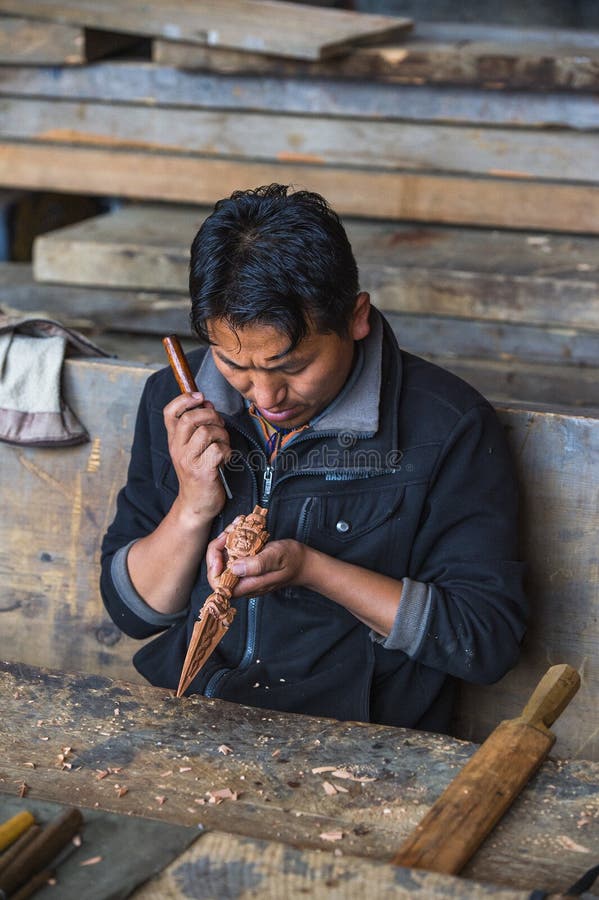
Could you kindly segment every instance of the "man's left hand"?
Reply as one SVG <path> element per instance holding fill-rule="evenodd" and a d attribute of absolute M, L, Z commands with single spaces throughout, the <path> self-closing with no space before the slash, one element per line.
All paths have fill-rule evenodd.
<path fill-rule="evenodd" d="M 240 580 L 233 591 L 233 597 L 258 595 L 293 584 L 301 584 L 303 571 L 308 551 L 306 545 L 291 539 L 269 542 L 257 555 L 244 558 L 230 563 L 229 570 L 239 576 Z M 217 579 L 224 569 L 226 564 L 225 543 L 228 531 L 236 525 L 234 521 L 226 530 L 208 545 L 206 556 L 209 583 L 214 590 L 217 586 Z"/>

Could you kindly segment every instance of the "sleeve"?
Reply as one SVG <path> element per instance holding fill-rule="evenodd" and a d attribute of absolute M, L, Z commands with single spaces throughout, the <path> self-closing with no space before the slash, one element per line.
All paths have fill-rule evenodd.
<path fill-rule="evenodd" d="M 160 614 L 147 605 L 136 591 L 129 577 L 127 566 L 127 554 L 130 547 L 136 540 L 154 531 L 169 510 L 163 494 L 157 487 L 153 458 L 168 459 L 166 440 L 163 450 L 153 447 L 151 415 L 151 403 L 154 381 L 152 376 L 146 384 L 138 410 L 126 484 L 118 494 L 116 514 L 104 537 L 102 545 L 100 588 L 105 607 L 113 622 L 128 636 L 142 639 L 163 630 L 187 615 L 187 609 L 173 616 Z"/>
<path fill-rule="evenodd" d="M 500 679 L 517 661 L 528 614 L 528 605 L 523 586 L 524 567 L 518 556 L 518 501 L 516 480 L 502 426 L 492 408 L 486 404 L 475 407 L 461 417 L 446 441 L 430 479 L 426 504 L 411 553 L 409 577 L 403 579 L 402 597 L 391 633 L 385 639 L 372 635 L 387 649 L 399 649 L 416 661 L 464 680 L 476 683 L 492 683 Z"/>

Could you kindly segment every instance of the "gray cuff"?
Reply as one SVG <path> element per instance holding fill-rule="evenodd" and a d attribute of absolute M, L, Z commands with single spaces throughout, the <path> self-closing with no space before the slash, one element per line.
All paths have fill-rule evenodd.
<path fill-rule="evenodd" d="M 129 550 L 136 541 L 135 540 L 116 551 L 111 564 L 111 575 L 114 586 L 117 591 L 122 602 L 137 616 L 149 624 L 164 627 L 168 627 L 186 616 L 188 611 L 187 607 L 177 613 L 167 614 L 158 612 L 148 605 L 137 592 L 130 578 L 127 565 L 127 558 Z"/>
<path fill-rule="evenodd" d="M 400 650 L 412 657 L 416 654 L 426 633 L 432 607 L 432 590 L 429 584 L 404 578 L 400 603 L 390 633 L 386 637 L 371 630 L 370 635 L 372 640 L 382 645 L 385 649 Z"/>

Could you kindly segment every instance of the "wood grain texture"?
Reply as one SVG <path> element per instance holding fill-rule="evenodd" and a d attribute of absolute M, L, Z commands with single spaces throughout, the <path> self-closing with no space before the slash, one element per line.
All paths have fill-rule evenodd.
<path fill-rule="evenodd" d="M 468 87 L 416 86 L 370 81 L 344 81 L 333 78 L 278 77 L 274 75 L 221 75 L 217 73 L 183 70 L 141 61 L 106 61 L 99 65 L 57 67 L 16 65 L 0 69 L 0 96 L 46 98 L 140 104 L 150 108 L 156 105 L 197 109 L 259 110 L 277 112 L 440 123 L 540 127 L 549 126 L 581 129 L 599 129 L 599 109 L 592 95 L 562 91 L 535 93 L 531 91 L 491 91 Z"/>
<path fill-rule="evenodd" d="M 320 852 L 333 863 L 335 848 L 345 856 L 388 862 L 395 849 L 475 751 L 475 746 L 440 736 L 401 729 L 269 712 L 199 697 L 176 701 L 171 692 L 119 682 L 97 676 L 74 676 L 3 664 L 0 677 L 5 723 L 11 724 L 0 733 L 1 790 L 17 792 L 14 782 L 26 780 L 32 798 L 76 801 L 78 807 L 94 807 L 186 825 L 202 824 L 208 829 Z M 529 890 L 539 884 L 549 890 L 565 889 L 599 854 L 599 766 L 593 762 L 548 761 L 467 868 L 464 877 Z M 64 745 L 72 747 L 72 768 L 62 772 L 56 765 L 57 754 Z M 210 793 L 228 787 L 239 799 L 210 804 Z M 346 790 L 330 795 L 322 788 L 325 779 Z M 320 835 L 341 831 L 342 838 L 329 842 Z M 565 850 L 569 840 L 589 852 Z M 120 798 L 114 784 L 128 788 Z M 232 750 L 227 755 L 218 751 L 223 744 Z M 98 779 L 109 768 L 119 771 Z M 586 815 L 587 825 L 576 825 Z M 35 761 L 35 770 L 23 765 Z"/>
<path fill-rule="evenodd" d="M 118 673 L 136 679 L 130 660 L 136 644 L 120 633 L 103 610 L 98 585 L 101 538 L 113 516 L 116 496 L 125 479 L 137 402 L 149 371 L 146 367 L 96 360 L 85 365 L 79 361 L 65 362 L 64 389 L 70 406 L 90 430 L 91 443 L 57 452 L 2 444 L 0 448 L 2 459 L 2 507 L 11 513 L 3 515 L 0 523 L 1 655 L 33 663 L 43 658 L 56 668 Z"/>
<path fill-rule="evenodd" d="M 0 0 L 0 12 L 14 13 L 25 17 L 148 36 L 160 36 L 204 45 L 236 48 L 262 54 L 276 54 L 303 59 L 319 59 L 342 53 L 354 44 L 396 38 L 411 27 L 410 19 L 356 13 L 330 9 L 316 9 L 298 4 L 268 0 L 255 0 L 250 4 L 241 0 L 219 0 L 218 5 L 205 0 L 127 0 L 126 4 L 110 0 Z"/>
<path fill-rule="evenodd" d="M 16 17 L 2 16 L 0 20 L 0 64 L 72 64 L 85 62 L 85 39 L 83 29 L 73 26 L 30 20 Z"/>
<path fill-rule="evenodd" d="M 378 307 L 401 314 L 448 316 L 529 325 L 565 327 L 599 331 L 599 254 L 596 238 L 461 228 L 416 226 L 347 219 L 344 223 L 359 266 L 362 288 L 370 291 Z M 34 273 L 37 281 L 117 287 L 122 289 L 141 288 L 154 292 L 187 292 L 190 241 L 211 209 L 148 205 L 129 206 L 38 237 L 34 246 Z"/>
<path fill-rule="evenodd" d="M 236 190 L 270 183 L 274 180 L 313 190 L 324 195 L 340 214 L 386 219 L 403 219 L 432 222 L 593 233 L 599 233 L 599 188 L 592 185 L 533 182 L 522 180 L 379 171 L 334 167 L 252 162 L 117 150 L 106 150 L 64 146 L 47 146 L 16 141 L 0 143 L 0 185 L 13 188 L 48 189 L 199 204 L 213 203 Z"/>
<path fill-rule="evenodd" d="M 555 741 L 555 737 L 548 727 L 558 718 L 580 688 L 580 677 L 577 671 L 566 664 L 549 667 L 519 716 L 501 723 L 478 749 L 443 792 L 414 831 L 401 846 L 393 859 L 393 864 L 457 875 L 472 857 L 544 761 Z"/>
<path fill-rule="evenodd" d="M 565 127 L 583 130 L 599 128 L 599 107 L 593 95 L 561 91 L 538 93 L 523 90 L 504 92 L 452 86 L 414 86 L 364 80 L 344 81 L 335 78 L 252 75 L 225 75 L 165 67 L 142 61 L 105 61 L 100 65 L 57 68 L 53 67 L 14 65 L 0 69 L 0 95 L 13 97 L 43 97 L 55 99 L 137 104 L 152 108 L 157 105 L 193 109 L 260 110 L 275 113 L 291 113 L 421 122 L 528 127 Z"/>
<path fill-rule="evenodd" d="M 585 182 L 599 182 L 599 144 L 595 135 L 563 130 L 534 130 L 442 125 L 287 114 L 281 115 L 259 112 L 179 109 L 60 100 L 0 98 L 0 138 L 64 144 L 214 156 L 224 159 L 302 163 L 331 166 L 352 166 L 382 170 L 416 170 L 516 178 Z"/>
<path fill-rule="evenodd" d="M 240 900 L 249 900 L 258 893 L 265 900 L 279 900 L 283 897 L 304 900 L 306 895 L 327 900 L 390 900 L 412 900 L 417 897 L 426 900 L 488 900 L 528 900 L 530 892 L 432 873 L 394 868 L 385 863 L 345 855 L 340 857 L 331 852 L 293 847 L 277 841 L 267 841 L 233 835 L 224 832 L 210 831 L 168 867 L 159 877 L 144 885 L 132 895 L 132 900 L 196 900 L 198 883 L 212 897 L 234 896 Z"/>
<path fill-rule="evenodd" d="M 337 60 L 316 63 L 294 62 L 280 58 L 260 57 L 256 54 L 234 52 L 160 40 L 153 43 L 153 57 L 156 62 L 193 69 L 224 73 L 255 73 L 310 77 L 361 78 L 391 81 L 408 84 L 437 84 L 474 85 L 497 90 L 523 88 L 538 91 L 559 89 L 593 91 L 599 86 L 599 38 L 597 33 L 584 30 L 532 29 L 459 23 L 432 23 L 420 22 L 408 39 L 393 45 L 358 49 Z"/>

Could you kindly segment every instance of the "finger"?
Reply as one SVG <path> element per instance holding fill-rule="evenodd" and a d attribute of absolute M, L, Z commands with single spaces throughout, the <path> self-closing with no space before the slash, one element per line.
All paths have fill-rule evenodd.
<path fill-rule="evenodd" d="M 242 577 L 257 577 L 273 572 L 279 572 L 282 567 L 279 554 L 271 549 L 267 548 L 256 555 L 237 560 L 230 563 L 229 568 L 232 573 Z"/>

